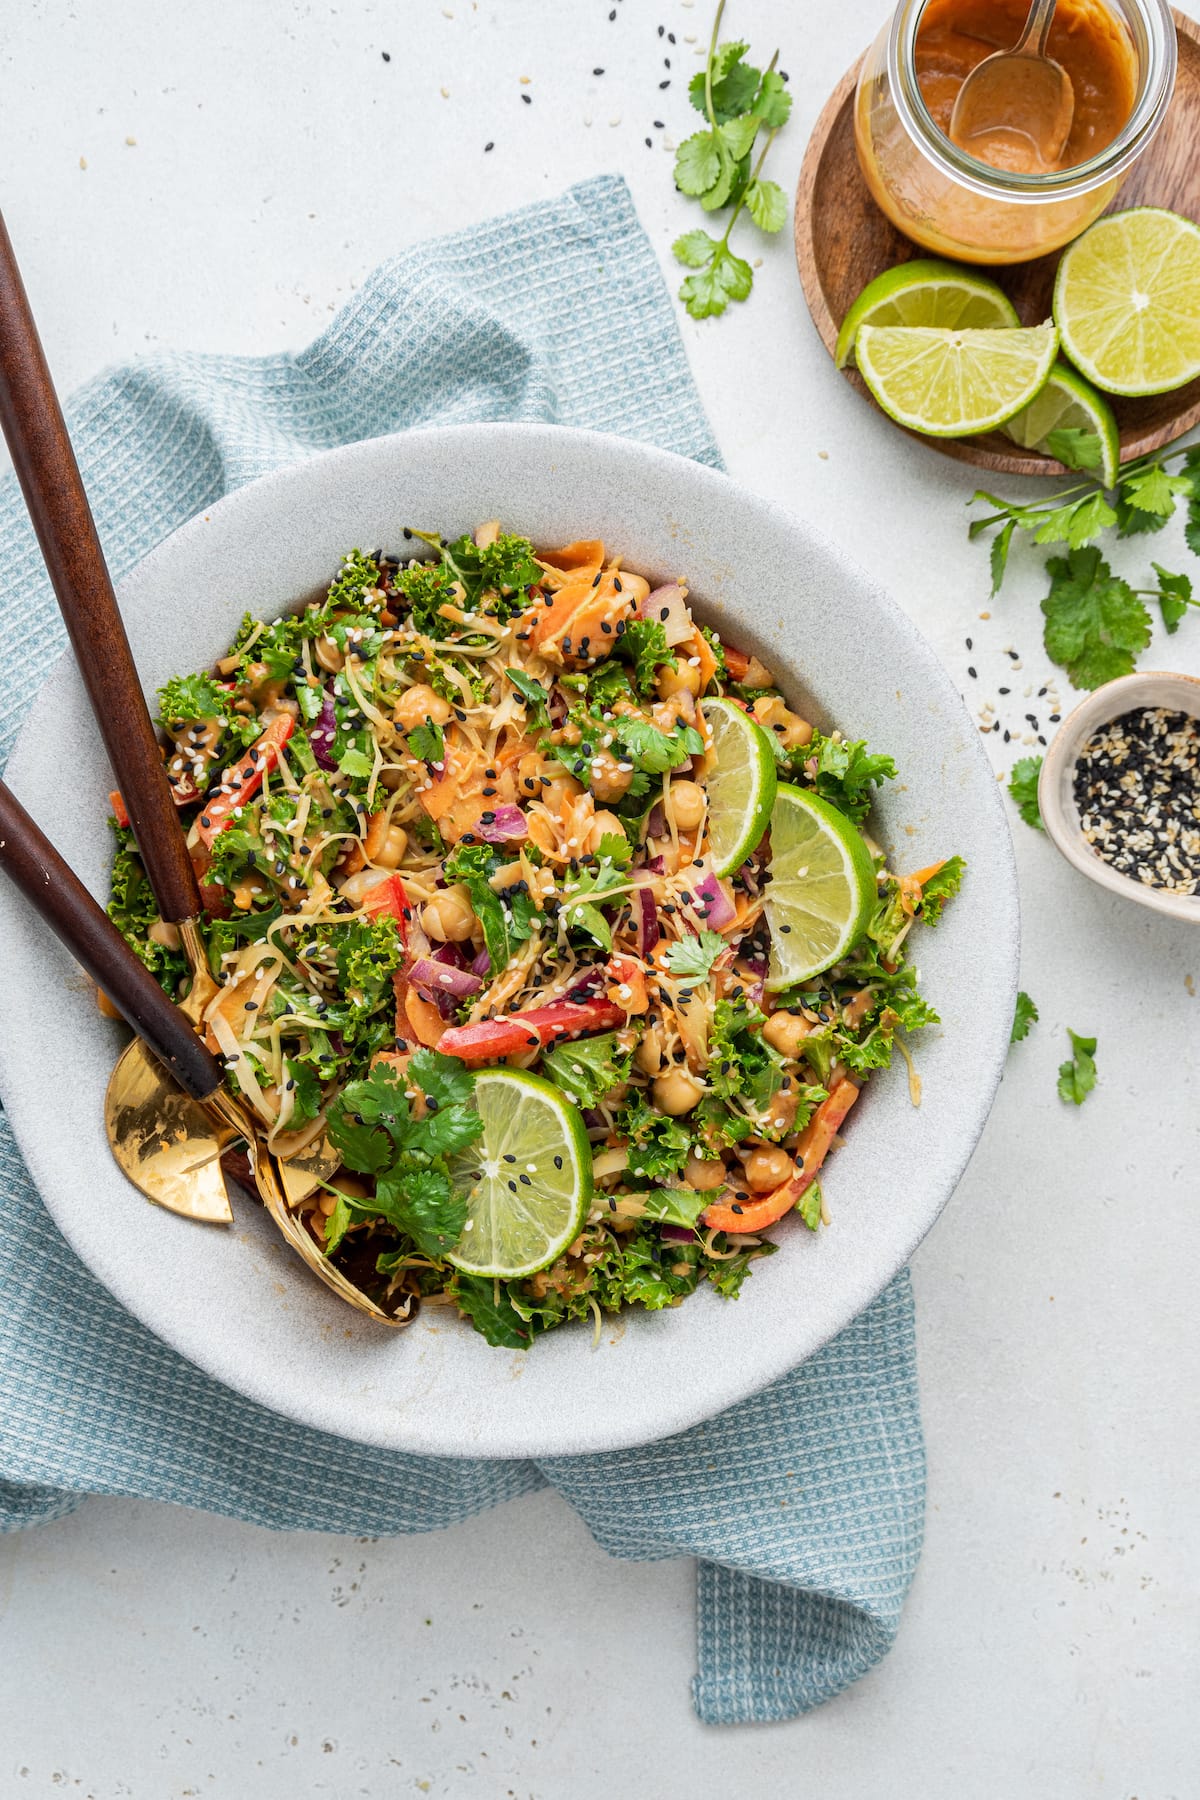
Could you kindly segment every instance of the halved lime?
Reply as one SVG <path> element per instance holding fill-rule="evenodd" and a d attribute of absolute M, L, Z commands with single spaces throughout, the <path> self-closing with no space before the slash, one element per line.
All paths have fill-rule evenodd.
<path fill-rule="evenodd" d="M 958 265 L 938 259 L 918 258 L 886 270 L 863 289 L 844 317 L 834 355 L 839 369 L 851 358 L 859 328 L 865 324 L 873 326 L 934 327 L 951 329 L 1020 327 L 1020 319 L 1008 296 L 992 281 Z"/>
<path fill-rule="evenodd" d="M 1098 445 L 1098 464 L 1088 463 L 1106 488 L 1114 486 L 1118 476 L 1120 460 L 1120 436 L 1116 419 L 1109 404 L 1095 388 L 1067 364 L 1059 360 L 1052 369 L 1046 384 L 1032 402 L 1002 428 L 1015 443 L 1053 456 L 1057 452 L 1046 442 L 1051 432 L 1066 429 L 1081 430 L 1095 437 Z"/>
<path fill-rule="evenodd" d="M 723 877 L 737 870 L 758 844 L 767 827 L 776 793 L 777 779 L 774 752 L 765 731 L 732 700 L 713 697 L 702 702 L 701 710 L 711 734 L 711 770 L 706 779 L 708 806 L 708 840 L 716 875 Z"/>
<path fill-rule="evenodd" d="M 485 1069 L 475 1077 L 475 1103 L 483 1123 L 482 1138 L 452 1161 L 454 1189 L 467 1197 L 468 1214 L 463 1233 L 447 1260 L 466 1272 L 509 1280 L 528 1275 L 558 1259 L 582 1228 L 592 1196 L 592 1155 L 581 1113 L 549 1081 L 517 1069 Z"/>
<path fill-rule="evenodd" d="M 802 982 L 828 968 L 843 957 L 864 929 L 877 893 L 873 861 L 855 825 L 830 804 L 809 791 L 781 783 L 771 817 L 771 858 L 765 895 L 765 913 L 771 934 L 767 988 L 774 991 Z"/>
<path fill-rule="evenodd" d="M 1049 323 L 1037 327 L 978 330 L 860 326 L 856 346 L 856 363 L 874 397 L 887 414 L 902 425 L 929 435 L 948 437 L 985 432 L 1005 422 L 1034 398 L 1045 382 L 1054 363 L 1058 340 L 1057 329 Z"/>
<path fill-rule="evenodd" d="M 1191 220 L 1160 208 L 1136 208 L 1102 218 L 1064 251 L 1056 276 L 1053 309 L 1065 352 L 1090 381 L 1108 392 L 1123 395 L 1147 395 L 1179 388 L 1200 373 L 1200 226 Z"/>

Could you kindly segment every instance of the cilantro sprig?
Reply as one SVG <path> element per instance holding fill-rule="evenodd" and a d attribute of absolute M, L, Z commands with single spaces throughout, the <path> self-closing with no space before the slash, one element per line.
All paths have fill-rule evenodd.
<path fill-rule="evenodd" d="M 1152 561 L 1153 585 L 1136 586 L 1115 574 L 1096 541 L 1112 530 L 1120 540 L 1162 530 L 1181 504 L 1186 506 L 1185 540 L 1192 553 L 1200 555 L 1200 445 L 1160 456 L 1139 458 L 1124 467 L 1111 494 L 1092 479 L 1067 487 L 1041 504 L 1025 505 L 979 490 L 972 501 L 996 509 L 970 523 L 970 539 L 994 531 L 990 549 L 993 596 L 1004 582 L 1015 533 L 1022 532 L 1037 546 L 1061 549 L 1045 563 L 1051 586 L 1042 603 L 1045 649 L 1050 659 L 1066 670 L 1073 685 L 1090 690 L 1132 670 L 1152 635 L 1152 617 L 1147 601 L 1158 606 L 1167 633 L 1174 634 L 1190 607 L 1200 606 L 1191 578 Z M 1090 476 L 1099 462 L 1086 432 L 1064 431 L 1052 434 L 1054 453 L 1066 464 Z M 1179 461 L 1179 472 L 1171 473 L 1167 465 Z"/>
<path fill-rule="evenodd" d="M 725 231 L 719 239 L 698 228 L 684 234 L 672 245 L 676 259 L 694 272 L 683 281 L 678 295 L 695 319 L 722 315 L 730 301 L 745 301 L 753 286 L 753 267 L 730 248 L 731 232 L 744 209 L 762 232 L 776 234 L 788 216 L 786 196 L 778 183 L 762 178 L 762 168 L 775 136 L 790 116 L 791 98 L 777 69 L 778 50 L 763 72 L 746 61 L 750 46 L 741 40 L 717 44 L 725 0 L 720 0 L 715 16 L 705 68 L 689 83 L 689 98 L 708 124 L 684 140 L 676 151 L 675 180 L 679 192 L 698 200 L 708 214 L 731 208 Z M 756 160 L 753 155 L 759 134 L 768 133 Z"/>
<path fill-rule="evenodd" d="M 1079 1035 L 1068 1027 L 1068 1034 L 1071 1044 L 1071 1057 L 1059 1066 L 1057 1089 L 1060 1099 L 1080 1106 L 1095 1087 L 1097 1078 L 1095 1055 L 1098 1040 Z"/>

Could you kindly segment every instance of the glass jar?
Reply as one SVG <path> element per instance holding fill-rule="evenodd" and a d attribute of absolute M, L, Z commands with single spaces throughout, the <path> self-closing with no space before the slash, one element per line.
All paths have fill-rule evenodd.
<path fill-rule="evenodd" d="M 915 45 L 927 0 L 902 0 L 864 59 L 855 96 L 855 129 L 859 163 L 874 200 L 902 233 L 930 250 L 961 261 L 996 264 L 1024 261 L 1062 247 L 1092 223 L 1107 206 L 1161 124 L 1173 91 L 1177 55 L 1174 23 L 1166 0 L 1111 0 L 1104 9 L 1127 30 L 1136 67 L 1133 109 L 1114 139 L 1087 162 L 1039 175 L 996 169 L 961 150 L 937 127 L 923 99 L 916 72 Z"/>

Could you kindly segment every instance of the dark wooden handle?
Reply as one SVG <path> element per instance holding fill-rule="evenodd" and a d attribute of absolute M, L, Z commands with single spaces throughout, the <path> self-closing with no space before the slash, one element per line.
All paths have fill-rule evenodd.
<path fill-rule="evenodd" d="M 222 1068 L 129 945 L 4 782 L 0 780 L 0 865 L 79 963 L 88 972 L 182 1088 L 197 1099 L 206 1099 L 222 1084 Z M 70 1046 L 63 1047 L 69 1065 Z"/>
<path fill-rule="evenodd" d="M 172 922 L 194 917 L 200 910 L 199 892 L 89 504 L 6 229 L 0 217 L 0 421 L 89 696 L 163 918 Z"/>

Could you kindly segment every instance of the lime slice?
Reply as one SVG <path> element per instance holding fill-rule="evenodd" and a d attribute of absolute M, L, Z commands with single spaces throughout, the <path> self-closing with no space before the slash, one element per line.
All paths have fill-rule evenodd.
<path fill-rule="evenodd" d="M 857 828 L 832 806 L 809 791 L 783 784 L 779 785 L 771 819 L 771 857 L 764 909 L 771 935 L 768 989 L 774 991 L 802 982 L 828 968 L 845 955 L 865 927 L 877 890 L 873 861 Z"/>
<path fill-rule="evenodd" d="M 548 1080 L 522 1071 L 500 1068 L 481 1071 L 475 1078 L 475 1103 L 484 1125 L 481 1139 L 453 1160 L 452 1174 L 455 1190 L 468 1198 L 468 1214 L 462 1235 L 447 1260 L 466 1272 L 510 1280 L 528 1275 L 556 1260 L 580 1232 L 592 1197 L 592 1155 L 581 1113 Z"/>
<path fill-rule="evenodd" d="M 1074 370 L 1060 360 L 1054 365 L 1046 384 L 1032 402 L 1002 428 L 1016 444 L 1054 456 L 1055 452 L 1046 441 L 1052 431 L 1074 428 L 1090 433 L 1098 440 L 1099 460 L 1093 470 L 1107 488 L 1114 486 L 1118 476 L 1120 460 L 1119 428 L 1111 408 L 1102 395 Z"/>
<path fill-rule="evenodd" d="M 769 821 L 778 783 L 773 748 L 764 730 L 730 699 L 715 698 L 702 701 L 701 710 L 710 731 L 713 772 L 705 778 L 708 802 L 708 840 L 716 875 L 723 878 L 738 869 L 761 840 Z"/>
<path fill-rule="evenodd" d="M 1200 373 L 1200 225 L 1161 208 L 1137 208 L 1102 218 L 1066 250 L 1059 264 L 1052 306 L 1065 352 L 1090 381 L 1108 392 L 1123 395 L 1148 395 L 1179 388 Z"/>
<path fill-rule="evenodd" d="M 1005 422 L 1034 398 L 1046 381 L 1055 358 L 1059 333 L 1049 322 L 1039 327 L 957 331 L 918 327 L 859 327 L 856 348 L 856 363 L 874 397 L 886 413 L 900 424 L 929 435 L 950 437 L 985 432 Z"/>
<path fill-rule="evenodd" d="M 1008 296 L 994 282 L 950 262 L 934 259 L 915 259 L 885 271 L 864 288 L 845 315 L 834 354 L 839 369 L 851 358 L 859 328 L 863 325 L 905 327 L 916 326 L 955 329 L 982 329 L 1019 327 L 1020 319 Z"/>

